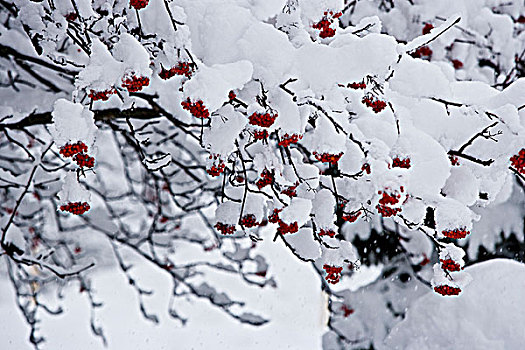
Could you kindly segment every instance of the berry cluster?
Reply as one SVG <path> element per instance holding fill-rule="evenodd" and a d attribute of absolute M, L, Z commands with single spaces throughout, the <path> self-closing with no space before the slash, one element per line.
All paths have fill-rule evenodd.
<path fill-rule="evenodd" d="M 235 99 L 236 99 L 237 95 L 233 92 L 235 91 L 230 91 L 228 95 L 229 100 L 231 101 Z"/>
<path fill-rule="evenodd" d="M 81 141 L 79 141 L 73 144 L 66 143 L 65 145 L 61 147 L 59 153 L 63 156 L 67 158 L 72 157 L 78 153 L 88 152 L 88 147 Z"/>
<path fill-rule="evenodd" d="M 113 88 L 102 91 L 100 91 L 90 90 L 90 94 L 89 92 L 88 97 L 94 101 L 99 100 L 106 101 L 109 99 L 110 95 L 117 93 L 116 92 Z"/>
<path fill-rule="evenodd" d="M 220 161 L 218 164 L 213 164 L 210 169 L 206 169 L 206 172 L 211 176 L 216 177 L 223 173 L 225 168 L 225 164 L 224 163 Z"/>
<path fill-rule="evenodd" d="M 264 140 L 268 138 L 269 134 L 268 134 L 267 130 L 256 130 L 253 135 L 255 140 Z"/>
<path fill-rule="evenodd" d="M 223 234 L 226 235 L 234 234 L 236 230 L 235 229 L 235 225 L 229 225 L 219 222 L 217 222 L 214 227 Z"/>
<path fill-rule="evenodd" d="M 303 135 L 294 134 L 290 135 L 287 132 L 286 134 L 282 136 L 281 141 L 277 144 L 280 146 L 287 147 L 291 144 L 294 143 L 298 143 L 299 140 L 303 138 Z"/>
<path fill-rule="evenodd" d="M 66 20 L 70 22 L 71 22 L 75 21 L 78 17 L 77 13 L 75 12 L 72 12 L 68 13 L 65 17 Z"/>
<path fill-rule="evenodd" d="M 298 225 L 297 221 L 294 222 L 290 224 L 287 224 L 281 220 L 279 220 L 278 225 L 279 223 L 279 226 L 277 230 L 277 233 L 283 235 L 289 233 L 294 233 L 298 231 Z"/>
<path fill-rule="evenodd" d="M 397 157 L 393 159 L 392 167 L 397 167 L 401 168 L 408 169 L 411 167 L 410 162 L 410 158 L 408 158 L 408 157 L 402 160 L 398 157 Z"/>
<path fill-rule="evenodd" d="M 463 67 L 463 63 L 460 60 L 456 59 L 452 59 L 451 62 L 452 63 L 454 68 L 457 70 L 457 69 L 461 69 Z"/>
<path fill-rule="evenodd" d="M 272 213 L 268 218 L 268 221 L 271 223 L 278 223 L 280 221 L 279 214 L 282 210 L 283 209 L 274 209 Z"/>
<path fill-rule="evenodd" d="M 363 80 L 362 82 L 355 82 L 348 84 L 348 87 L 354 89 L 365 89 L 366 87 L 366 85 Z"/>
<path fill-rule="evenodd" d="M 470 235 L 470 231 L 468 231 L 463 228 L 464 229 L 445 230 L 442 231 L 442 234 L 447 237 L 449 238 L 456 239 L 460 239 L 465 238 L 469 233 Z"/>
<path fill-rule="evenodd" d="M 171 68 L 168 70 L 162 68 L 161 72 L 159 73 L 159 77 L 164 80 L 170 79 L 172 77 L 176 75 L 183 75 L 187 77 L 187 78 L 191 78 L 194 68 L 193 69 L 193 64 L 188 62 L 178 62 L 176 66 Z"/>
<path fill-rule="evenodd" d="M 289 186 L 285 189 L 281 191 L 281 193 L 291 198 L 297 196 L 296 189 L 298 185 L 298 183 L 294 184 L 296 185 Z"/>
<path fill-rule="evenodd" d="M 396 215 L 403 210 L 400 208 L 392 208 L 391 206 L 399 203 L 400 195 L 395 193 L 393 194 L 389 194 L 385 191 L 378 191 L 378 194 L 382 194 L 382 198 L 379 200 L 379 204 L 375 207 L 383 217 L 388 217 Z"/>
<path fill-rule="evenodd" d="M 323 267 L 327 274 L 324 279 L 329 283 L 333 284 L 337 284 L 340 280 L 343 267 L 330 266 L 330 265 L 325 264 Z"/>
<path fill-rule="evenodd" d="M 256 183 L 256 185 L 260 191 L 263 187 L 264 187 L 272 184 L 274 180 L 274 176 L 273 171 L 269 171 L 268 169 L 264 169 L 261 174 L 260 178 Z"/>
<path fill-rule="evenodd" d="M 461 268 L 460 264 L 451 259 L 445 259 L 447 260 L 440 259 L 441 264 L 441 268 L 444 270 L 453 271 L 460 271 L 461 269 Z"/>
<path fill-rule="evenodd" d="M 335 34 L 335 29 L 334 29 L 329 26 L 335 21 L 333 20 L 338 18 L 343 14 L 340 12 L 335 13 L 332 11 L 327 11 L 325 12 L 324 13 L 324 17 L 318 22 L 313 24 L 312 26 L 315 30 L 316 29 L 320 30 L 319 36 L 322 38 L 333 37 Z"/>
<path fill-rule="evenodd" d="M 95 159 L 84 153 L 78 153 L 73 158 L 79 167 L 93 168 L 95 164 Z"/>
<path fill-rule="evenodd" d="M 128 91 L 129 92 L 137 92 L 141 90 L 144 86 L 148 86 L 150 81 L 151 80 L 147 77 L 142 77 L 134 76 L 134 75 L 129 78 L 123 78 L 122 83 L 122 87 L 125 87 Z"/>
<path fill-rule="evenodd" d="M 522 148 L 517 155 L 512 156 L 510 159 L 512 165 L 519 173 L 524 174 L 525 174 L 525 148 Z"/>
<path fill-rule="evenodd" d="M 432 28 L 433 30 L 434 26 L 432 24 L 428 23 L 426 23 L 423 28 L 422 30 L 422 34 L 429 34 Z"/>
<path fill-rule="evenodd" d="M 195 117 L 203 119 L 208 118 L 210 114 L 208 110 L 204 105 L 202 100 L 199 100 L 195 102 L 191 102 L 190 98 L 187 98 L 187 100 L 181 102 L 183 109 L 190 111 L 191 114 Z"/>
<path fill-rule="evenodd" d="M 434 291 L 444 296 L 449 296 L 458 295 L 461 291 L 461 289 L 456 287 L 452 287 L 447 285 L 442 285 L 434 287 Z"/>
<path fill-rule="evenodd" d="M 248 228 L 254 227 L 260 224 L 256 221 L 256 218 L 254 214 L 248 214 L 246 215 L 245 215 L 241 218 L 240 223 L 243 226 L 247 228 Z"/>
<path fill-rule="evenodd" d="M 351 213 L 342 215 L 342 219 L 345 221 L 352 223 L 356 221 L 359 217 L 361 215 L 361 211 L 357 211 L 356 213 Z"/>
<path fill-rule="evenodd" d="M 362 103 L 366 105 L 367 107 L 372 108 L 372 109 L 375 113 L 379 113 L 380 112 L 386 108 L 387 104 L 385 101 L 379 100 L 374 100 L 373 97 L 368 96 L 364 96 L 362 100 Z"/>
<path fill-rule="evenodd" d="M 317 152 L 313 152 L 313 153 L 317 160 L 318 160 L 324 163 L 328 163 L 332 165 L 338 164 L 337 163 L 343 154 L 343 152 L 341 152 L 338 154 L 332 154 L 328 153 L 318 154 Z"/>
<path fill-rule="evenodd" d="M 333 230 L 329 229 L 330 230 L 321 229 L 319 233 L 319 236 L 330 236 L 328 237 L 333 238 L 335 235 L 336 234 Z"/>
<path fill-rule="evenodd" d="M 432 51 L 428 46 L 422 46 L 417 49 L 412 53 L 411 54 L 412 57 L 416 58 L 420 58 L 427 57 L 429 60 L 431 57 L 433 52 Z"/>
<path fill-rule="evenodd" d="M 361 169 L 361 170 L 367 173 L 368 174 L 372 173 L 371 172 L 371 168 L 369 164 L 368 163 L 364 163 Z"/>
<path fill-rule="evenodd" d="M 272 114 L 274 115 L 267 113 L 262 114 L 260 113 L 255 112 L 250 116 L 249 117 L 249 123 L 252 125 L 263 127 L 270 127 L 275 121 L 278 116 L 278 114 Z"/>
<path fill-rule="evenodd" d="M 150 0 L 130 0 L 130 5 L 137 10 L 143 9 L 144 8 L 148 5 L 149 1 Z"/>
<path fill-rule="evenodd" d="M 60 208 L 61 211 L 69 212 L 75 215 L 80 215 L 88 211 L 90 208 L 89 204 L 86 202 L 71 202 L 65 205 L 61 205 Z"/>
<path fill-rule="evenodd" d="M 452 166 L 459 166 L 460 164 L 458 157 L 454 156 L 449 156 L 449 160 L 450 160 Z"/>

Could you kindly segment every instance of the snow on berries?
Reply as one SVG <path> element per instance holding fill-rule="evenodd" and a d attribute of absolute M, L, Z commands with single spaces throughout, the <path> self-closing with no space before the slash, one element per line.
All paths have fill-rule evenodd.
<path fill-rule="evenodd" d="M 448 285 L 441 285 L 439 286 L 435 286 L 434 289 L 435 292 L 440 294 L 444 296 L 453 296 L 458 295 L 461 293 L 461 289 L 457 287 L 453 287 Z"/>
<path fill-rule="evenodd" d="M 81 215 L 88 211 L 90 209 L 90 205 L 86 202 L 71 202 L 60 206 L 60 210 L 62 211 L 71 213 L 75 215 Z"/>
<path fill-rule="evenodd" d="M 343 151 L 338 154 L 324 153 L 320 154 L 316 152 L 313 152 L 313 153 L 317 160 L 323 163 L 328 163 L 332 165 L 335 165 L 343 155 Z"/>
<path fill-rule="evenodd" d="M 191 78 L 192 75 L 194 71 L 194 66 L 192 63 L 186 62 L 178 62 L 177 65 L 167 70 L 163 68 L 159 74 L 159 77 L 164 80 L 170 79 L 172 77 L 176 75 L 182 75 L 186 77 L 187 78 Z"/>
<path fill-rule="evenodd" d="M 319 37 L 324 38 L 332 37 L 336 34 L 336 29 L 332 28 L 331 27 L 335 19 L 339 18 L 343 14 L 340 12 L 335 13 L 332 11 L 325 11 L 322 19 L 318 22 L 313 24 L 312 28 L 320 30 Z"/>
<path fill-rule="evenodd" d="M 452 63 L 454 68 L 457 70 L 457 69 L 461 69 L 463 67 L 463 63 L 460 60 L 456 59 L 452 59 L 451 62 Z"/>
<path fill-rule="evenodd" d="M 449 238 L 456 239 L 460 239 L 465 238 L 469 233 L 470 235 L 470 231 L 468 231 L 464 228 L 457 228 L 453 230 L 443 230 L 442 233 L 445 236 Z"/>
<path fill-rule="evenodd" d="M 122 87 L 126 88 L 129 92 L 136 92 L 141 91 L 144 86 L 148 86 L 150 81 L 149 77 L 131 75 L 130 77 L 124 77 L 122 80 Z"/>
<path fill-rule="evenodd" d="M 293 134 L 290 135 L 287 133 L 282 136 L 280 141 L 278 143 L 279 146 L 287 147 L 292 144 L 298 143 L 299 140 L 303 138 L 303 135 Z"/>
<path fill-rule="evenodd" d="M 207 167 L 206 171 L 210 176 L 215 177 L 216 177 L 223 173 L 225 168 L 225 165 L 223 161 L 220 157 L 219 155 L 210 155 L 209 157 L 211 164 L 212 162 L 211 166 Z"/>
<path fill-rule="evenodd" d="M 199 100 L 195 102 L 191 102 L 191 100 L 188 96 L 187 100 L 181 102 L 181 107 L 182 105 L 183 109 L 188 110 L 193 116 L 197 118 L 204 119 L 209 118 L 210 114 L 208 110 L 205 106 L 202 100 Z"/>
<path fill-rule="evenodd" d="M 343 267 L 333 266 L 326 264 L 322 267 L 326 272 L 325 280 L 329 283 L 332 284 L 337 284 L 340 280 Z"/>
<path fill-rule="evenodd" d="M 430 60 L 433 53 L 433 51 L 427 46 L 423 46 L 418 48 L 412 53 L 411 52 L 411 56 L 415 58 L 427 58 Z"/>
<path fill-rule="evenodd" d="M 88 97 L 94 101 L 100 100 L 103 101 L 107 101 L 110 97 L 111 95 L 116 93 L 116 90 L 113 88 L 101 91 L 96 91 L 92 89 L 90 91 L 88 95 Z"/>
<path fill-rule="evenodd" d="M 278 114 L 272 114 L 268 113 L 268 112 L 263 114 L 261 113 L 254 112 L 253 114 L 249 116 L 249 123 L 252 125 L 267 128 L 274 124 L 275 121 L 278 116 Z"/>
<path fill-rule="evenodd" d="M 261 174 L 260 177 L 260 178 L 256 183 L 256 185 L 258 188 L 260 190 L 266 186 L 272 184 L 274 180 L 274 176 L 273 171 L 267 170 L 269 169 L 264 169 Z"/>
<path fill-rule="evenodd" d="M 429 34 L 430 32 L 434 27 L 432 24 L 428 23 L 426 23 L 423 28 L 422 30 L 422 34 L 425 35 L 425 34 Z"/>
<path fill-rule="evenodd" d="M 517 155 L 513 155 L 510 159 L 511 163 L 511 166 L 516 169 L 518 173 L 525 174 L 525 148 L 522 148 Z"/>
<path fill-rule="evenodd" d="M 410 162 L 410 158 L 406 157 L 408 158 L 401 159 L 398 157 L 397 157 L 393 159 L 392 165 L 393 169 L 395 167 L 401 168 L 408 169 L 411 167 Z"/>
<path fill-rule="evenodd" d="M 375 99 L 371 96 L 364 96 L 362 100 L 362 103 L 373 110 L 376 114 L 382 111 L 386 108 L 387 104 L 386 102 L 378 99 Z"/>
<path fill-rule="evenodd" d="M 143 9 L 144 8 L 148 5 L 149 1 L 150 0 L 130 0 L 130 5 L 137 10 Z"/>
<path fill-rule="evenodd" d="M 291 186 L 288 186 L 288 187 L 281 191 L 281 193 L 291 198 L 297 196 L 296 189 L 299 184 L 300 183 L 297 183 Z"/>
<path fill-rule="evenodd" d="M 230 225 L 219 222 L 217 222 L 214 227 L 224 235 L 230 235 L 235 233 L 236 229 L 235 230 L 235 225 Z"/>

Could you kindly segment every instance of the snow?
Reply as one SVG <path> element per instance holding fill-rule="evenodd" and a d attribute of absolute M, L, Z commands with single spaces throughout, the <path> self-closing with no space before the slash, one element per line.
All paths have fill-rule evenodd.
<path fill-rule="evenodd" d="M 522 326 L 525 322 L 525 306 L 522 301 L 522 292 L 525 287 L 525 265 L 514 261 L 502 259 L 495 259 L 468 267 L 465 271 L 472 275 L 473 280 L 465 289 L 460 297 L 450 298 L 445 298 L 430 292 L 415 303 L 409 309 L 405 319 L 396 326 L 385 340 L 384 349 L 437 349 L 454 348 L 487 349 L 520 349 L 525 342 L 525 334 L 522 330 Z"/>
<path fill-rule="evenodd" d="M 81 141 L 88 145 L 88 150 L 93 146 L 96 136 L 97 128 L 94 122 L 94 113 L 86 108 L 80 103 L 74 103 L 64 99 L 60 99 L 55 102 L 52 114 L 53 120 L 53 124 L 50 129 L 54 138 L 58 145 L 62 146 L 68 142 L 72 142 Z"/>

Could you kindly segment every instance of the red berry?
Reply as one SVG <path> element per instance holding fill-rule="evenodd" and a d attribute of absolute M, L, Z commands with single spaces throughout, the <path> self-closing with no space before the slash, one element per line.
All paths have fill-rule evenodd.
<path fill-rule="evenodd" d="M 256 182 L 256 186 L 257 186 L 259 190 L 268 185 L 270 185 L 272 184 L 274 180 L 274 176 L 273 171 L 270 172 L 269 170 L 265 169 L 264 169 L 261 174 L 260 179 Z"/>
<path fill-rule="evenodd" d="M 223 234 L 226 235 L 234 234 L 235 232 L 235 225 L 230 225 L 224 224 L 218 221 L 214 227 Z"/>
<path fill-rule="evenodd" d="M 463 228 L 459 229 L 449 230 L 443 230 L 442 233 L 445 236 L 449 238 L 456 239 L 461 239 L 466 237 L 470 232 Z"/>
<path fill-rule="evenodd" d="M 205 106 L 202 100 L 199 100 L 195 102 L 191 102 L 190 98 L 187 98 L 187 100 L 181 102 L 183 109 L 190 111 L 190 112 L 194 117 L 204 119 L 209 117 L 209 112 Z"/>
<path fill-rule="evenodd" d="M 422 34 L 429 34 L 432 28 L 433 30 L 434 26 L 432 24 L 428 23 L 426 23 L 422 30 Z"/>
<path fill-rule="evenodd" d="M 337 284 L 340 280 L 343 267 L 332 266 L 325 264 L 323 267 L 327 274 L 324 279 L 329 283 L 333 284 Z"/>
<path fill-rule="evenodd" d="M 278 114 L 270 115 L 272 114 L 266 113 L 263 114 L 255 112 L 249 117 L 249 123 L 256 126 L 265 127 L 265 128 L 269 127 L 274 123 L 276 118 L 278 117 Z"/>
<path fill-rule="evenodd" d="M 330 236 L 328 237 L 333 238 L 335 235 L 336 234 L 333 230 L 329 229 L 330 230 L 321 229 L 319 233 L 319 236 Z"/>
<path fill-rule="evenodd" d="M 146 7 L 148 4 L 149 0 L 130 0 L 130 5 L 134 8 L 138 10 L 139 10 Z"/>
<path fill-rule="evenodd" d="M 194 70 L 193 63 L 185 62 L 178 62 L 176 66 L 171 68 L 167 70 L 163 68 L 159 74 L 159 78 L 166 80 L 176 75 L 183 75 L 187 77 L 187 78 L 191 78 L 192 75 Z"/>
<path fill-rule="evenodd" d="M 63 205 L 60 206 L 60 210 L 63 211 L 71 213 L 75 215 L 80 215 L 88 211 L 90 208 L 89 204 L 85 202 L 75 202 L 71 203 L 70 201 L 70 203 Z"/>
<path fill-rule="evenodd" d="M 408 157 L 402 160 L 401 161 L 399 157 L 397 157 L 393 159 L 392 167 L 396 167 L 408 169 L 411 167 L 410 162 L 410 158 L 408 158 Z"/>
<path fill-rule="evenodd" d="M 461 291 L 461 289 L 456 287 L 452 287 L 447 285 L 442 285 L 434 287 L 434 291 L 444 296 L 449 296 L 458 295 Z"/>
<path fill-rule="evenodd" d="M 525 174 L 525 148 L 522 148 L 517 155 L 513 155 L 510 159 L 512 167 L 514 167 L 519 173 L 524 174 Z"/>
<path fill-rule="evenodd" d="M 94 101 L 99 100 L 106 101 L 109 99 L 110 95 L 117 93 L 116 92 L 113 88 L 102 91 L 96 91 L 91 89 L 89 94 L 87 95 Z"/>
<path fill-rule="evenodd" d="M 313 152 L 313 153 L 317 160 L 318 160 L 324 163 L 328 163 L 333 165 L 337 164 L 337 163 L 343 154 L 343 152 L 341 152 L 338 154 L 332 154 L 328 153 L 318 154 L 317 152 Z"/>
<path fill-rule="evenodd" d="M 459 69 L 463 67 L 463 63 L 460 60 L 454 59 L 451 61 L 455 69 Z"/>
<path fill-rule="evenodd" d="M 445 259 L 447 260 L 440 259 L 442 269 L 444 270 L 453 271 L 460 271 L 461 269 L 461 268 L 460 264 L 451 259 Z"/>
<path fill-rule="evenodd" d="M 122 81 L 122 86 L 126 88 L 129 92 L 137 92 L 141 90 L 144 86 L 148 86 L 150 81 L 148 77 L 140 77 L 133 75 L 131 77 L 123 78 Z"/>

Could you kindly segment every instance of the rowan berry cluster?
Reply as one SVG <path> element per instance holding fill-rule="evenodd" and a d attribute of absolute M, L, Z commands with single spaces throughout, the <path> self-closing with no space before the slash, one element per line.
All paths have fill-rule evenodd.
<path fill-rule="evenodd" d="M 296 189 L 298 185 L 298 183 L 294 184 L 296 185 L 289 186 L 285 189 L 281 191 L 281 193 L 291 198 L 297 196 Z"/>
<path fill-rule="evenodd" d="M 84 153 L 78 153 L 73 158 L 79 167 L 93 168 L 95 164 L 95 159 Z"/>
<path fill-rule="evenodd" d="M 329 283 L 333 284 L 337 284 L 340 280 L 343 267 L 330 266 L 330 265 L 325 264 L 323 267 L 327 274 L 324 279 Z"/>
<path fill-rule="evenodd" d="M 229 100 L 231 101 L 235 99 L 236 99 L 237 96 L 234 91 L 230 91 L 228 95 Z"/>
<path fill-rule="evenodd" d="M 223 234 L 226 235 L 234 234 L 236 230 L 235 229 L 235 225 L 229 225 L 219 222 L 217 222 L 214 227 Z"/>
<path fill-rule="evenodd" d="M 361 170 L 367 173 L 368 174 L 372 173 L 371 172 L 371 168 L 369 164 L 368 163 L 364 163 L 361 169 Z"/>
<path fill-rule="evenodd" d="M 374 98 L 369 96 L 365 96 L 362 100 L 362 103 L 366 105 L 367 107 L 372 108 L 372 109 L 375 113 L 379 113 L 380 112 L 386 108 L 387 104 L 385 101 L 379 100 L 378 99 L 374 100 Z"/>
<path fill-rule="evenodd" d="M 451 62 L 452 63 L 454 68 L 457 70 L 457 69 L 461 69 L 463 67 L 463 63 L 460 60 L 456 59 L 452 59 Z"/>
<path fill-rule="evenodd" d="M 340 12 L 335 13 L 332 11 L 327 11 L 325 12 L 324 13 L 324 17 L 318 22 L 313 24 L 312 26 L 315 30 L 316 29 L 320 30 L 319 36 L 322 38 L 333 37 L 335 34 L 336 30 L 330 27 L 334 20 L 340 17 L 343 14 Z"/>
<path fill-rule="evenodd" d="M 359 217 L 361 215 L 361 211 L 357 211 L 356 213 L 350 213 L 342 215 L 342 219 L 345 221 L 352 223 L 356 221 Z"/>
<path fill-rule="evenodd" d="M 144 86 L 148 86 L 150 81 L 151 80 L 147 77 L 140 77 L 136 76 L 132 75 L 134 76 L 123 78 L 122 83 L 122 87 L 125 87 L 128 91 L 129 92 L 136 92 L 141 91 Z"/>
<path fill-rule="evenodd" d="M 144 8 L 148 5 L 149 1 L 150 0 L 130 0 L 130 5 L 137 10 L 143 9 Z"/>
<path fill-rule="evenodd" d="M 89 204 L 86 202 L 70 202 L 70 203 L 63 205 L 60 206 L 60 210 L 63 211 L 71 213 L 75 215 L 80 215 L 88 211 L 90 208 Z"/>
<path fill-rule="evenodd" d="M 410 162 L 410 158 L 408 158 L 408 157 L 402 160 L 398 157 L 397 157 L 393 159 L 392 167 L 396 167 L 408 169 L 411 167 Z"/>
<path fill-rule="evenodd" d="M 278 144 L 280 146 L 287 147 L 291 144 L 294 143 L 298 143 L 299 140 L 303 138 L 303 135 L 294 134 L 290 135 L 287 132 L 285 135 L 284 134 Z"/>
<path fill-rule="evenodd" d="M 428 23 L 426 23 L 423 28 L 422 30 L 422 34 L 429 34 L 430 32 L 434 27 L 432 24 Z"/>
<path fill-rule="evenodd" d="M 283 235 L 289 233 L 294 233 L 298 231 L 298 225 L 297 221 L 294 222 L 290 224 L 287 224 L 281 220 L 278 221 L 279 226 L 277 230 L 277 233 Z"/>
<path fill-rule="evenodd" d="M 256 221 L 256 218 L 254 214 L 246 214 L 241 218 L 240 223 L 243 226 L 247 228 L 255 227 L 256 226 L 260 224 Z"/>
<path fill-rule="evenodd" d="M 328 237 L 333 238 L 335 235 L 336 234 L 333 230 L 329 229 L 330 230 L 321 229 L 319 233 L 319 236 L 330 236 Z"/>
<path fill-rule="evenodd" d="M 194 68 L 193 69 L 193 64 L 188 62 L 178 62 L 176 66 L 171 68 L 168 70 L 162 68 L 161 72 L 159 73 L 159 77 L 164 80 L 170 79 L 172 77 L 176 75 L 183 75 L 187 77 L 187 78 L 191 78 Z"/>
<path fill-rule="evenodd" d="M 452 166 L 459 166 L 460 164 L 458 157 L 454 156 L 449 156 L 449 160 L 450 160 Z"/>
<path fill-rule="evenodd" d="M 432 51 L 428 46 L 424 46 L 417 48 L 412 54 L 411 52 L 411 56 L 415 58 L 421 58 L 425 57 L 429 59 L 431 58 L 433 52 Z"/>
<path fill-rule="evenodd" d="M 269 135 L 267 131 L 268 130 L 255 130 L 253 134 L 255 140 L 263 140 L 267 139 Z"/>
<path fill-rule="evenodd" d="M 72 157 L 78 153 L 88 152 L 88 147 L 81 141 L 79 141 L 73 144 L 66 143 L 65 145 L 61 147 L 59 153 L 63 156 L 67 158 Z"/>
<path fill-rule="evenodd" d="M 249 123 L 252 125 L 263 127 L 270 127 L 275 121 L 278 116 L 278 114 L 274 114 L 266 113 L 263 114 L 255 112 L 250 116 L 249 117 Z"/>
<path fill-rule="evenodd" d="M 257 186 L 259 190 L 268 185 L 270 185 L 272 184 L 274 180 L 274 176 L 273 171 L 269 171 L 268 169 L 264 169 L 261 174 L 260 179 L 256 182 L 256 186 Z"/>
<path fill-rule="evenodd" d="M 88 97 L 94 101 L 98 100 L 107 101 L 111 95 L 116 93 L 115 89 L 111 88 L 103 91 L 100 91 L 90 90 L 90 94 L 89 92 Z"/>
<path fill-rule="evenodd" d="M 195 102 L 191 102 L 190 98 L 187 98 L 187 100 L 181 102 L 181 107 L 182 105 L 183 109 L 187 110 L 195 117 L 203 119 L 208 118 L 210 114 L 208 110 L 204 105 L 202 100 L 199 100 Z"/>
<path fill-rule="evenodd" d="M 444 270 L 451 271 L 460 271 L 461 269 L 461 268 L 460 264 L 451 259 L 445 259 L 447 260 L 440 259 L 441 264 L 441 268 Z"/>
<path fill-rule="evenodd" d="M 355 82 L 348 84 L 348 87 L 354 89 L 365 89 L 366 87 L 366 85 L 363 80 L 362 82 Z"/>
<path fill-rule="evenodd" d="M 378 191 L 378 194 L 382 194 L 382 198 L 379 200 L 379 204 L 376 205 L 376 210 L 377 208 L 379 214 L 380 214 L 384 217 L 388 217 L 396 215 L 403 210 L 400 208 L 392 208 L 391 206 L 399 204 L 400 195 L 396 193 L 392 194 L 389 194 L 385 191 Z"/>
<path fill-rule="evenodd" d="M 280 221 L 279 214 L 282 210 L 283 209 L 274 209 L 271 215 L 269 216 L 268 217 L 268 222 L 273 223 L 278 223 Z"/>
<path fill-rule="evenodd" d="M 75 12 L 72 12 L 68 13 L 65 17 L 66 20 L 70 22 L 71 22 L 75 21 L 78 17 L 77 13 Z"/>
<path fill-rule="evenodd" d="M 444 296 L 452 296 L 460 294 L 461 290 L 460 288 L 448 286 L 449 285 L 442 285 L 434 287 L 434 291 Z"/>
<path fill-rule="evenodd" d="M 225 168 L 225 164 L 221 161 L 217 164 L 213 164 L 210 169 L 206 169 L 206 172 L 211 176 L 216 177 L 223 173 Z"/>
<path fill-rule="evenodd" d="M 510 159 L 512 165 L 519 173 L 524 174 L 525 174 L 525 148 L 523 148 L 519 151 L 518 155 L 513 155 Z"/>
<path fill-rule="evenodd" d="M 326 153 L 318 154 L 318 153 L 314 151 L 313 153 L 317 160 L 326 163 L 333 165 L 337 164 L 337 163 L 343 154 L 343 151 L 338 154 L 334 154 Z"/>
<path fill-rule="evenodd" d="M 466 237 L 470 232 L 463 228 L 461 229 L 447 230 L 443 230 L 442 233 L 445 236 L 449 238 L 456 239 L 461 239 Z"/>

